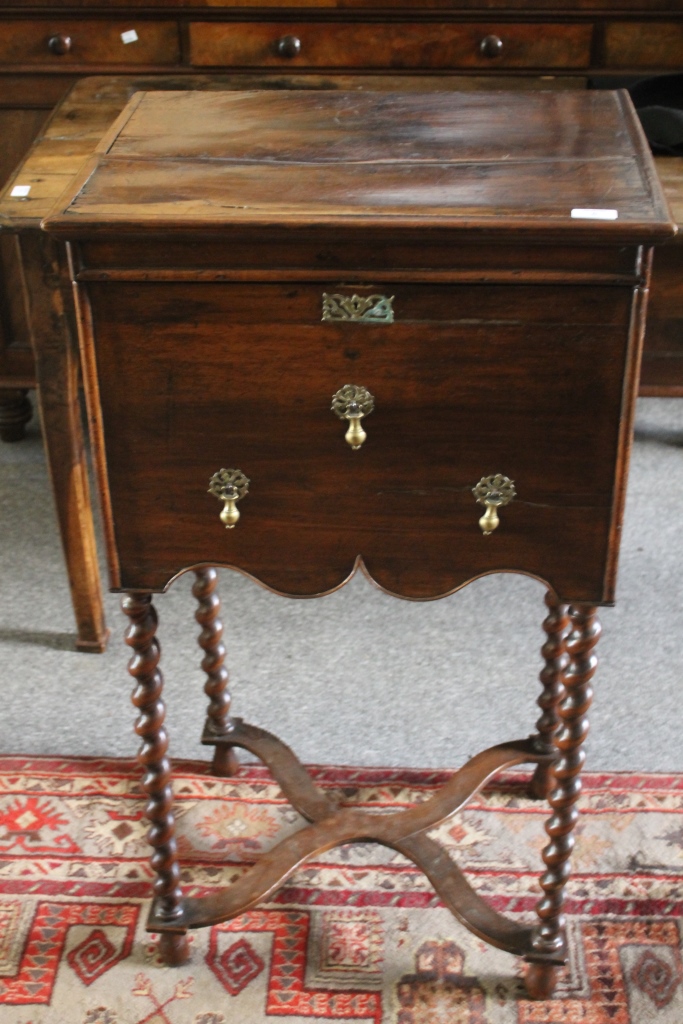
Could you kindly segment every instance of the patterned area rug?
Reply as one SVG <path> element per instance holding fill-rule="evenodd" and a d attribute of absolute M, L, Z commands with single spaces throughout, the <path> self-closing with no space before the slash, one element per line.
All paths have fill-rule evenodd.
<path fill-rule="evenodd" d="M 421 873 L 399 855 L 371 844 L 343 847 L 307 864 L 268 904 L 233 921 L 192 933 L 192 962 L 174 970 L 159 965 L 156 942 L 144 929 L 150 885 L 137 767 L 121 760 L 0 757 L 0 1024 L 259 1024 L 276 1019 L 286 1024 L 321 1021 L 369 1021 L 375 1024 L 682 1024 L 681 916 L 683 912 L 683 776 L 587 774 L 568 906 L 571 959 L 554 1001 L 532 1003 L 524 998 L 517 958 L 491 949 L 464 930 L 441 905 Z M 176 766 L 178 832 L 187 893 L 206 894 L 236 878 L 275 841 L 304 824 L 286 803 L 264 767 L 246 766 L 237 781 L 212 778 L 205 765 L 185 762 Z M 477 890 L 500 911 L 531 920 L 536 898 L 546 805 L 526 800 L 522 774 L 507 774 L 433 834 L 454 852 Z M 312 771 L 319 785 L 337 791 L 343 803 L 383 811 L 426 799 L 448 774 L 434 771 L 328 768 Z"/>

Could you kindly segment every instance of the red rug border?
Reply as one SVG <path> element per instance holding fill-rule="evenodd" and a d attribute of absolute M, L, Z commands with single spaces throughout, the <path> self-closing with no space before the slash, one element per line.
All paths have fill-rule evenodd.
<path fill-rule="evenodd" d="M 320 786 L 350 784 L 361 779 L 365 785 L 386 785 L 394 783 L 415 788 L 420 786 L 431 787 L 445 782 L 458 768 L 422 768 L 379 766 L 329 765 L 312 763 L 305 765 Z M 142 772 L 134 757 L 115 757 L 91 755 L 1 754 L 0 759 L 0 775 L 33 772 L 38 775 L 51 774 L 76 775 L 85 768 L 98 768 L 108 774 L 125 778 L 136 778 Z M 592 791 L 607 788 L 683 790 L 683 772 L 611 771 L 583 771 L 581 777 L 584 789 Z M 172 759 L 174 777 L 195 776 L 212 777 L 210 760 Z M 235 780 L 248 782 L 272 778 L 268 769 L 258 762 L 246 762 Z M 512 787 L 521 786 L 528 778 L 528 772 L 506 771 L 501 773 L 484 789 L 499 788 L 501 784 Z M 231 779 L 220 779 L 228 784 Z"/>

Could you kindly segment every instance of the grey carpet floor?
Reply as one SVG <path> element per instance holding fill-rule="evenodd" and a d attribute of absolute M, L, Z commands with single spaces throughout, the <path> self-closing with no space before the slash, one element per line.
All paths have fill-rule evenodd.
<path fill-rule="evenodd" d="M 336 594 L 311 602 L 278 598 L 236 573 L 221 571 L 221 593 L 235 713 L 282 736 L 305 761 L 360 765 L 453 766 L 490 743 L 528 735 L 536 721 L 543 611 L 543 585 L 524 577 L 502 575 L 479 580 L 446 600 L 424 603 L 403 602 L 384 595 L 359 576 Z M 119 596 L 105 595 L 112 640 L 102 656 L 75 653 L 71 607 L 39 431 L 35 422 L 25 442 L 0 446 L 0 748 L 1 752 L 132 756 L 135 748 Z M 616 608 L 605 610 L 587 767 L 599 770 L 683 770 L 681 687 L 683 680 L 683 400 L 640 400 L 630 481 Z M 199 744 L 204 708 L 190 573 L 158 599 L 172 755 L 186 757 L 205 756 Z"/>

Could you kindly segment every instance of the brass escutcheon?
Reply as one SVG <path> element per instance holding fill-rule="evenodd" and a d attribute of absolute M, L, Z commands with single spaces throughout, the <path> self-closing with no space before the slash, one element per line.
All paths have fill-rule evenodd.
<path fill-rule="evenodd" d="M 212 476 L 208 492 L 224 502 L 224 506 L 219 516 L 227 529 L 232 529 L 240 518 L 240 513 L 235 504 L 248 493 L 250 481 L 240 469 L 226 469 L 222 468 Z"/>
<path fill-rule="evenodd" d="M 349 426 L 344 438 L 353 450 L 358 450 L 366 439 L 367 435 L 361 424 L 361 419 L 372 412 L 374 408 L 374 398 L 365 387 L 348 384 L 337 391 L 333 397 L 331 409 L 339 418 L 348 420 Z"/>
<path fill-rule="evenodd" d="M 486 512 L 479 520 L 480 528 L 486 537 L 499 526 L 500 521 L 497 509 L 510 503 L 516 495 L 513 481 L 501 474 L 495 474 L 481 479 L 479 483 L 471 489 L 476 501 L 486 507 Z"/>
<path fill-rule="evenodd" d="M 353 322 L 369 324 L 394 323 L 393 301 L 395 296 L 390 297 L 377 294 L 365 296 L 323 293 L 322 316 L 322 321 L 334 321 Z"/>

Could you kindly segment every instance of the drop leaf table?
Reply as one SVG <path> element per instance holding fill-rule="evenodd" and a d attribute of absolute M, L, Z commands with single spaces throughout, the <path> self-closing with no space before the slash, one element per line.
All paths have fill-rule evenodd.
<path fill-rule="evenodd" d="M 310 856 L 357 839 L 387 844 L 419 864 L 458 919 L 480 937 L 528 960 L 527 989 L 533 997 L 549 996 L 566 953 L 563 915 L 599 626 L 595 607 L 613 600 L 652 246 L 675 232 L 639 127 L 623 92 L 525 93 L 138 93 L 43 226 L 68 243 L 113 590 L 124 592 L 137 720 L 156 882 L 148 928 L 162 932 L 166 962 L 179 964 L 187 954 L 186 930 L 232 918 L 267 897 Z M 491 747 L 468 761 L 431 800 L 393 815 L 339 808 L 317 789 L 291 750 L 278 738 L 231 716 L 211 588 L 216 564 L 236 568 L 276 592 L 297 598 L 325 594 L 342 585 L 359 567 L 383 590 L 409 600 L 435 599 L 493 571 L 527 573 L 548 585 L 540 719 L 532 737 Z M 215 771 L 234 770 L 233 747 L 245 748 L 263 760 L 309 825 L 272 849 L 238 882 L 215 896 L 186 898 L 180 886 L 153 595 L 191 569 L 204 620 L 209 713 L 202 741 L 216 747 Z M 551 803 L 536 919 L 526 924 L 509 920 L 487 905 L 429 833 L 502 768 L 523 763 L 535 766 L 530 789 Z"/>

